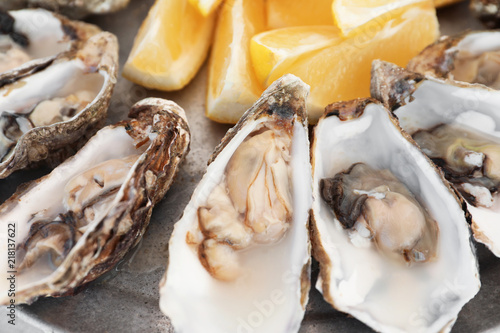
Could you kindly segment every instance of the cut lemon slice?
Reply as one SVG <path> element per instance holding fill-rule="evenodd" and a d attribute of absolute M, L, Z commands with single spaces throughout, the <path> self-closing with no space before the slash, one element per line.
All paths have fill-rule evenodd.
<path fill-rule="evenodd" d="M 346 36 L 352 35 L 356 32 L 363 32 L 368 30 L 364 25 L 370 22 L 373 25 L 383 26 L 391 17 L 394 10 L 416 3 L 428 0 L 400 0 L 396 1 L 392 0 L 333 0 L 332 6 L 333 16 L 335 23 L 340 29 L 343 35 Z M 358 28 L 363 27 L 363 29 Z"/>
<path fill-rule="evenodd" d="M 269 83 L 288 73 L 294 74 L 312 87 L 308 100 L 308 109 L 310 122 L 315 123 L 322 114 L 326 105 L 336 101 L 349 100 L 360 97 L 369 97 L 371 62 L 375 59 L 380 59 L 392 62 L 405 67 L 407 62 L 429 44 L 435 41 L 439 35 L 439 29 L 434 7 L 432 1 L 426 1 L 406 6 L 403 11 L 398 10 L 392 13 L 384 26 L 377 31 L 367 31 L 352 38 L 348 38 L 337 45 L 333 45 L 297 58 L 290 66 L 279 66 L 271 71 L 267 79 Z"/>
<path fill-rule="evenodd" d="M 333 25 L 333 19 L 331 11 L 332 0 L 277 0 L 267 0 L 266 4 L 267 16 L 267 29 L 272 29 L 295 26 L 318 25 Z"/>
<path fill-rule="evenodd" d="M 193 6 L 197 7 L 200 12 L 204 16 L 208 16 L 214 12 L 218 7 L 222 1 L 223 0 L 189 0 L 189 1 Z"/>
<path fill-rule="evenodd" d="M 186 0 L 157 0 L 150 10 L 135 39 L 133 48 L 125 65 L 123 72 L 124 77 L 138 84 L 150 88 L 168 91 L 182 89 L 195 75 L 206 57 L 212 38 L 213 29 L 215 21 L 215 13 L 207 17 L 203 17 L 194 6 Z"/>
<path fill-rule="evenodd" d="M 257 79 L 251 64 L 250 53 L 250 40 L 252 36 L 264 30 L 265 26 L 265 9 L 263 0 L 231 0 L 224 3 L 220 11 L 209 68 L 206 114 L 209 119 L 225 123 L 236 123 L 244 112 L 259 98 L 263 90 Z"/>
<path fill-rule="evenodd" d="M 272 82 L 268 82 L 268 78 L 271 72 L 278 71 L 280 66 L 285 68 L 290 66 L 294 62 L 301 58 L 309 56 L 311 52 L 317 51 L 332 45 L 338 44 L 343 40 L 340 36 L 339 29 L 333 26 L 303 26 L 278 29 L 267 31 L 254 36 L 251 40 L 250 47 L 252 63 L 259 82 L 262 86 L 269 86 Z"/>

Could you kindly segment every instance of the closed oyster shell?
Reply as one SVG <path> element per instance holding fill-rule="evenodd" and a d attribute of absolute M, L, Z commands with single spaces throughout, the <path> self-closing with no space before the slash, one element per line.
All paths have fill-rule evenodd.
<path fill-rule="evenodd" d="M 114 12 L 124 8 L 129 4 L 130 0 L 4 0 L 0 7 L 5 10 L 9 10 L 30 7 L 42 7 L 50 10 L 59 12 L 69 17 L 79 19 L 91 14 L 105 14 Z"/>
<path fill-rule="evenodd" d="M 0 233 L 0 249 L 7 252 L 7 223 L 16 223 L 16 303 L 29 303 L 41 296 L 59 296 L 73 294 L 77 288 L 93 280 L 109 270 L 140 240 L 146 229 L 154 205 L 160 200 L 171 185 L 180 163 L 188 151 L 190 138 L 189 129 L 183 110 L 173 102 L 160 99 L 148 98 L 134 105 L 129 114 L 133 119 L 103 128 L 75 155 L 56 168 L 48 175 L 19 188 L 17 192 L 0 207 L 0 219 L 3 229 Z M 2 277 L 0 303 L 5 304 L 9 301 L 7 297 L 8 281 Z M 8 270 L 6 260 L 2 265 L 3 277 Z"/>
<path fill-rule="evenodd" d="M 460 200 L 438 170 L 399 126 L 397 122 L 381 104 L 371 99 L 359 99 L 351 101 L 335 103 L 327 107 L 315 130 L 312 148 L 313 182 L 313 201 L 311 221 L 311 235 L 313 246 L 313 255 L 320 264 L 320 273 L 316 287 L 332 306 L 355 317 L 379 332 L 434 332 L 449 331 L 462 307 L 478 292 L 480 285 L 477 262 L 470 239 L 470 233 Z M 419 203 L 435 222 L 438 228 L 427 229 L 438 240 L 429 246 L 436 248 L 424 262 L 404 263 L 393 255 L 402 256 L 404 252 L 387 255 L 378 243 L 379 239 L 395 240 L 422 237 L 415 221 L 414 210 L 408 216 L 395 201 L 378 215 L 381 221 L 397 210 L 390 228 L 379 229 L 370 223 L 364 228 L 365 221 L 374 213 L 363 210 L 352 227 L 342 226 L 340 217 L 322 197 L 321 181 L 352 171 L 353 166 L 363 165 L 378 172 L 367 172 L 364 180 L 356 179 L 358 186 L 367 186 L 371 182 L 379 186 L 386 179 L 399 180 L 407 190 L 401 191 L 388 182 L 385 190 L 354 187 L 350 193 L 342 193 L 347 196 L 363 194 L 376 201 L 386 200 L 388 194 L 409 191 L 406 196 Z M 400 227 L 409 225 L 404 231 Z"/>
<path fill-rule="evenodd" d="M 118 65 L 118 44 L 115 36 L 107 32 L 101 32 L 91 37 L 82 44 L 81 48 L 70 50 L 59 55 L 45 67 L 32 73 L 12 78 L 13 82 L 0 87 L 0 113 L 7 115 L 21 116 L 32 121 L 31 128 L 21 132 L 11 140 L 3 140 L 3 153 L 0 159 L 0 178 L 4 178 L 17 170 L 38 165 L 43 162 L 52 166 L 56 165 L 75 152 L 94 133 L 103 125 L 111 96 L 116 80 Z M 77 108 L 71 107 L 72 113 L 37 124 L 32 117 L 39 106 L 42 120 L 45 109 L 55 111 L 52 107 L 41 108 L 42 102 L 59 101 L 66 98 L 71 100 L 76 99 Z M 66 109 L 64 105 L 57 108 L 62 112 Z M 5 137 L 9 128 L 2 128 Z M 80 100 L 79 93 L 84 95 Z"/>
<path fill-rule="evenodd" d="M 308 298 L 310 261 L 308 226 L 308 212 L 310 205 L 310 172 L 305 101 L 309 87 L 294 75 L 286 75 L 272 84 L 226 135 L 211 157 L 206 173 L 197 187 L 180 221 L 176 223 L 169 244 L 169 259 L 167 270 L 160 284 L 160 308 L 170 319 L 177 332 L 244 332 L 248 331 L 271 332 L 298 332 Z M 272 203 L 255 222 L 252 216 L 253 208 L 266 204 L 268 200 Z M 261 191 L 252 191 L 262 182 L 265 178 L 267 186 Z M 274 222 L 261 229 L 258 222 L 270 220 Z M 237 212 L 242 202 L 245 207 Z"/>

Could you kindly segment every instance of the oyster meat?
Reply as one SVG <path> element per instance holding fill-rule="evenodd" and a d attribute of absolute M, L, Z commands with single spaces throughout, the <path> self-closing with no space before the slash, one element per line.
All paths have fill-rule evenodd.
<path fill-rule="evenodd" d="M 476 31 L 465 33 L 451 37 L 445 36 L 435 43 L 430 45 L 410 61 L 407 67 L 408 70 L 441 78 L 451 79 L 464 82 L 482 84 L 495 89 L 500 89 L 500 31 Z"/>
<path fill-rule="evenodd" d="M 377 331 L 386 332 L 438 332 L 450 330 L 460 310 L 480 289 L 477 262 L 470 239 L 470 232 L 460 200 L 432 163 L 399 127 L 397 122 L 381 104 L 371 99 L 360 99 L 351 101 L 335 103 L 327 107 L 315 130 L 312 148 L 313 182 L 313 201 L 311 223 L 313 254 L 320 264 L 320 273 L 316 286 L 322 293 L 325 299 L 337 309 L 352 315 Z"/>
<path fill-rule="evenodd" d="M 305 103 L 308 87 L 294 75 L 286 75 L 269 87 L 255 105 L 246 112 L 236 126 L 229 131 L 213 154 L 205 175 L 196 189 L 180 221 L 176 223 L 169 245 L 169 261 L 166 273 L 160 284 L 160 308 L 170 318 L 176 332 L 297 332 L 304 314 L 309 288 L 310 252 L 307 226 L 311 195 L 308 133 Z"/>
<path fill-rule="evenodd" d="M 499 195 L 500 175 L 500 114 L 497 109 L 500 104 L 500 92 L 481 85 L 474 85 L 447 80 L 443 80 L 411 72 L 386 62 L 374 62 L 372 76 L 372 94 L 389 106 L 400 121 L 401 127 L 411 135 L 424 151 L 443 171 L 445 176 L 466 199 L 468 210 L 472 216 L 472 227 L 476 240 L 487 245 L 496 255 L 500 257 L 500 199 Z"/>
<path fill-rule="evenodd" d="M 30 7 L 42 7 L 54 11 L 62 13 L 62 14 L 72 18 L 81 18 L 91 14 L 105 14 L 115 12 L 124 8 L 129 4 L 130 0 L 3 0 L 0 4 L 0 9 L 9 10 Z"/>
<path fill-rule="evenodd" d="M 466 125 L 448 124 L 443 123 L 432 128 L 419 130 L 412 135 L 414 139 L 435 164 L 441 167 L 446 176 L 472 205 L 490 208 L 494 203 L 494 197 L 500 187 L 500 138 L 489 135 L 470 128 Z"/>
<path fill-rule="evenodd" d="M 373 241 L 378 250 L 389 258 L 410 264 L 415 262 L 420 263 L 433 260 L 436 255 L 436 250 L 438 243 L 439 230 L 436 223 L 404 184 L 399 181 L 389 169 L 377 170 L 363 163 L 355 163 L 348 170 L 338 173 L 332 178 L 320 179 L 320 192 L 323 199 L 332 209 L 336 217 L 343 227 L 349 230 L 353 230 L 353 236 L 360 235 L 368 240 Z"/>
<path fill-rule="evenodd" d="M 118 47 L 116 37 L 108 32 L 101 32 L 89 38 L 80 49 L 65 53 L 52 62 L 47 67 L 0 87 L 0 178 L 4 178 L 17 170 L 44 162 L 54 166 L 75 152 L 103 124 L 116 79 L 118 64 Z"/>
<path fill-rule="evenodd" d="M 16 303 L 29 303 L 41 296 L 60 296 L 74 293 L 75 289 L 91 281 L 111 269 L 140 239 L 145 231 L 154 205 L 160 200 L 171 185 L 179 164 L 189 149 L 190 134 L 184 111 L 172 101 L 150 98 L 134 104 L 129 114 L 133 119 L 103 128 L 75 155 L 54 169 L 50 174 L 22 187 L 0 207 L 0 220 L 3 227 L 0 233 L 0 249 L 5 253 L 9 250 L 15 250 L 16 289 L 15 293 Z M 0 264 L 2 271 L 0 304 L 8 303 L 7 261 Z M 16 224 L 15 247 L 8 242 L 7 223 Z"/>

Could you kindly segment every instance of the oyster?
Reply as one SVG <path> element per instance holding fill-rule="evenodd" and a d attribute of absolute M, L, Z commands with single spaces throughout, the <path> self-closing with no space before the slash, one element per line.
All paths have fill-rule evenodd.
<path fill-rule="evenodd" d="M 373 241 L 379 252 L 393 259 L 408 263 L 420 263 L 434 260 L 438 243 L 439 229 L 436 223 L 408 189 L 389 169 L 377 170 L 364 163 L 355 163 L 348 170 L 337 173 L 333 178 L 325 178 L 320 180 L 320 193 L 322 198 L 332 209 L 336 217 L 343 227 L 352 231 L 353 236 L 359 235 Z"/>
<path fill-rule="evenodd" d="M 497 108 L 500 103 L 500 92 L 483 86 L 438 79 L 407 71 L 394 65 L 383 62 L 374 62 L 372 73 L 372 94 L 389 106 L 400 121 L 401 127 L 415 139 L 422 149 L 443 171 L 445 176 L 466 199 L 468 209 L 472 217 L 472 227 L 476 240 L 487 245 L 493 253 L 500 257 L 500 199 L 499 195 L 500 175 L 500 133 L 497 129 L 500 124 L 500 115 Z"/>
<path fill-rule="evenodd" d="M 470 8 L 473 14 L 485 24 L 489 28 L 496 28 L 500 27 L 500 0 L 471 0 L 470 4 Z"/>
<path fill-rule="evenodd" d="M 169 261 L 166 273 L 160 284 L 160 308 L 170 318 L 175 329 L 179 332 L 296 332 L 300 327 L 308 297 L 309 285 L 310 255 L 308 229 L 308 212 L 311 200 L 309 149 L 305 101 L 309 88 L 294 75 L 286 75 L 272 84 L 254 105 L 226 135 L 213 154 L 205 175 L 194 192 L 181 220 L 176 223 L 169 245 Z"/>
<path fill-rule="evenodd" d="M 190 137 L 188 125 L 183 110 L 173 102 L 149 98 L 135 104 L 129 114 L 133 119 L 103 128 L 75 155 L 56 168 L 48 175 L 20 188 L 13 196 L 0 207 L 0 220 L 3 227 L 0 233 L 0 247 L 3 253 L 15 250 L 15 269 L 7 267 L 7 259 L 0 264 L 2 271 L 0 304 L 8 303 L 8 271 L 15 270 L 16 288 L 15 293 L 16 303 L 32 302 L 39 296 L 58 296 L 72 294 L 76 288 L 96 278 L 112 268 L 142 236 L 148 224 L 153 207 L 163 196 L 171 184 L 179 164 L 188 150 Z M 15 224 L 15 246 L 8 240 L 7 227 L 8 223 Z"/>
<path fill-rule="evenodd" d="M 130 0 L 1 0 L 0 9 L 9 10 L 23 8 L 28 6 L 33 7 L 42 7 L 50 10 L 59 12 L 69 17 L 76 18 L 81 18 L 91 14 L 103 14 L 115 12 L 124 8 L 129 4 Z"/>
<path fill-rule="evenodd" d="M 444 78 L 471 83 L 479 83 L 495 89 L 500 89 L 500 31 L 477 31 L 475 32 L 469 32 L 452 37 L 445 36 L 435 43 L 430 45 L 410 61 L 407 67 L 408 70 L 441 78 Z"/>
<path fill-rule="evenodd" d="M 82 22 L 72 21 L 46 10 L 40 9 L 27 9 L 7 12 L 0 11 L 0 85 L 2 86 L 46 67 L 56 58 L 68 52 L 81 48 L 83 42 L 100 31 L 98 27 Z"/>
<path fill-rule="evenodd" d="M 4 178 L 16 170 L 37 164 L 41 161 L 54 165 L 68 157 L 92 135 L 104 122 L 108 105 L 116 80 L 118 64 L 118 47 L 116 37 L 109 33 L 103 32 L 90 37 L 80 49 L 65 53 L 52 62 L 47 67 L 0 87 L 0 178 Z"/>
<path fill-rule="evenodd" d="M 316 286 L 323 294 L 324 298 L 337 309 L 352 315 L 377 331 L 390 332 L 441 332 L 451 328 L 460 310 L 478 291 L 480 286 L 477 263 L 470 239 L 470 234 L 461 202 L 436 168 L 399 127 L 397 122 L 381 104 L 371 99 L 360 99 L 347 102 L 335 103 L 329 106 L 315 129 L 312 150 L 313 178 L 313 201 L 311 223 L 313 254 L 320 264 L 320 273 Z"/>

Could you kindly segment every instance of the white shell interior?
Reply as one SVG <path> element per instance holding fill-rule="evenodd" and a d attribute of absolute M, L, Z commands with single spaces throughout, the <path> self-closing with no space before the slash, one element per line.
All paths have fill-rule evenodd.
<path fill-rule="evenodd" d="M 500 92 L 476 84 L 469 87 L 463 87 L 447 84 L 441 80 L 429 78 L 421 83 L 413 94 L 414 99 L 396 110 L 395 114 L 399 118 L 401 127 L 411 134 L 420 129 L 428 129 L 442 123 L 449 124 L 458 124 L 465 127 L 470 127 L 480 132 L 500 138 Z M 487 245 L 494 254 L 500 257 L 500 196 L 498 192 L 494 197 L 494 203 L 491 208 L 477 207 L 468 204 L 468 208 L 472 216 L 475 227 L 475 236 L 477 240 Z"/>
<path fill-rule="evenodd" d="M 54 64 L 44 70 L 29 76 L 18 81 L 0 88 L 0 112 L 8 112 L 22 114 L 29 114 L 38 103 L 58 97 L 66 97 L 79 91 L 88 91 L 93 98 L 91 102 L 79 112 L 74 114 L 70 119 L 56 123 L 70 122 L 77 118 L 91 106 L 101 99 L 106 97 L 104 95 L 107 88 L 111 83 L 109 74 L 104 70 L 100 70 L 97 72 L 90 72 L 86 65 L 80 59 L 76 58 L 75 59 Z M 16 148 L 13 148 L 3 159 L 3 163 L 7 163 L 14 152 Z M 54 126 L 54 124 L 47 126 Z"/>
<path fill-rule="evenodd" d="M 306 130 L 296 119 L 293 134 L 291 167 L 293 171 L 293 199 L 294 211 L 292 225 L 285 236 L 277 244 L 253 247 L 240 253 L 241 264 L 244 273 L 234 282 L 224 282 L 214 279 L 201 264 L 197 254 L 186 244 L 186 234 L 197 225 L 197 210 L 200 205 L 204 205 L 207 197 L 222 179 L 225 167 L 236 149 L 243 141 L 267 117 L 262 117 L 242 128 L 208 168 L 206 173 L 196 189 L 180 221 L 176 223 L 169 245 L 169 262 L 166 274 L 160 286 L 160 308 L 171 320 L 177 332 L 202 332 L 206 333 L 235 332 L 298 332 L 305 310 L 301 305 L 301 288 L 300 279 L 303 267 L 310 259 L 307 227 L 311 196 L 309 153 L 309 144 Z"/>
<path fill-rule="evenodd" d="M 105 71 L 100 71 L 96 73 L 90 72 L 86 65 L 79 59 L 72 60 L 58 63 L 51 66 L 42 71 L 5 86 L 0 89 L 0 110 L 16 113 L 29 113 L 36 104 L 42 101 L 57 97 L 65 97 L 79 90 L 88 90 L 94 94 L 94 101 L 105 90 L 109 76 Z"/>
<path fill-rule="evenodd" d="M 476 260 L 471 247 L 469 230 L 462 209 L 433 167 L 421 152 L 401 135 L 398 128 L 392 123 L 386 110 L 381 105 L 369 104 L 360 118 L 342 122 L 334 115 L 321 120 L 315 131 L 315 140 L 313 168 L 313 212 L 321 240 L 331 266 L 331 273 L 328 280 L 330 296 L 336 308 L 352 315 L 378 331 L 389 332 L 438 332 L 452 324 L 463 306 L 478 292 L 480 285 Z M 405 184 L 438 223 L 440 231 L 437 258 L 431 262 L 406 266 L 388 259 L 377 251 L 375 245 L 355 246 L 329 206 L 322 200 L 319 191 L 319 183 L 321 179 L 334 176 L 359 161 L 379 169 L 388 169 Z M 323 280 L 319 279 L 316 286 L 321 292 Z"/>
<path fill-rule="evenodd" d="M 446 52 L 462 51 L 466 51 L 472 55 L 476 56 L 486 52 L 496 51 L 500 50 L 500 31 L 486 31 L 482 32 L 469 33 L 455 46 Z"/>
<path fill-rule="evenodd" d="M 16 223 L 16 245 L 21 244 L 28 235 L 31 225 L 28 221 L 32 218 L 32 214 L 45 210 L 48 214 L 52 212 L 56 214 L 66 211 L 63 204 L 63 198 L 65 194 L 64 187 L 71 179 L 97 164 L 113 159 L 119 159 L 144 152 L 148 145 L 136 149 L 134 141 L 127 133 L 123 126 L 117 127 L 106 127 L 99 131 L 74 157 L 67 160 L 52 171 L 46 178 L 24 195 L 20 197 L 11 210 L 2 214 L 1 218 L 4 225 L 8 223 Z M 55 267 L 48 261 L 39 260 L 31 267 L 16 274 L 16 292 L 21 292 L 29 288 L 39 285 L 48 284 L 65 273 L 67 264 L 63 262 L 59 267 Z M 123 185 L 111 204 L 99 211 L 94 221 L 75 245 L 72 251 L 85 245 L 85 240 L 88 234 L 92 232 L 100 219 L 105 216 L 114 205 L 123 195 Z M 4 291 L 8 289 L 7 271 L 11 270 L 7 266 L 7 260 L 3 260 L 0 264 L 1 273 L 4 278 L 0 278 L 0 290 Z M 0 231 L 0 251 L 7 253 L 8 244 L 7 227 Z M 139 158 L 129 172 L 125 180 L 125 184 L 134 173 L 136 166 L 144 156 Z M 0 295 L 0 303 L 8 301 L 6 292 Z M 64 261 L 71 260 L 68 255 Z"/>
<path fill-rule="evenodd" d="M 8 13 L 15 18 L 14 31 L 21 33 L 27 36 L 30 43 L 26 50 L 33 60 L 54 56 L 62 52 L 69 50 L 71 46 L 71 40 L 66 37 L 61 25 L 61 21 L 57 18 L 49 11 L 41 9 L 26 9 L 24 10 L 12 11 Z"/>

